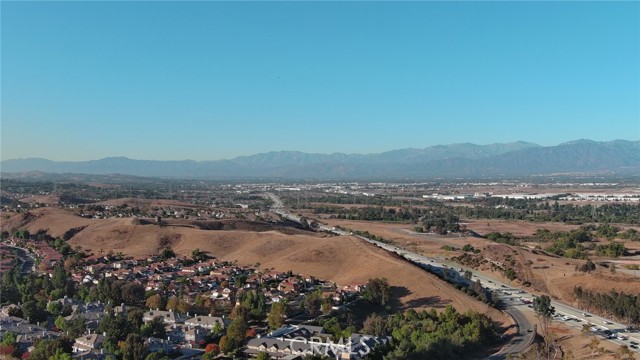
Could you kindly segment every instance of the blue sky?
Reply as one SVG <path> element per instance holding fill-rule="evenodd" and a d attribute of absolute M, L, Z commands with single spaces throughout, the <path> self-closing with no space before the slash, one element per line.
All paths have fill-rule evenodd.
<path fill-rule="evenodd" d="M 278 150 L 361 153 L 462 142 L 483 144 L 521 140 L 550 145 L 581 138 L 640 140 L 640 2 L 349 2 L 239 2 L 1 2 L 1 101 L 1 158 L 42 157 L 57 160 L 85 160 L 113 156 L 166 160 L 186 159 L 211 160 Z"/>

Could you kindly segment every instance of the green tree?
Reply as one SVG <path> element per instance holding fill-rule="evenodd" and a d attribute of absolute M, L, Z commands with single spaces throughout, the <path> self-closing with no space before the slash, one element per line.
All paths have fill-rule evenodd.
<path fill-rule="evenodd" d="M 623 243 L 619 242 L 611 242 L 607 244 L 602 244 L 596 245 L 595 250 L 596 254 L 601 256 L 612 257 L 617 257 L 625 255 L 627 252 L 627 250 Z"/>
<path fill-rule="evenodd" d="M 256 360 L 271 360 L 271 356 L 267 353 L 265 352 L 261 352 L 257 354 Z"/>
<path fill-rule="evenodd" d="M 160 351 L 150 353 L 146 356 L 145 360 L 169 360 L 169 358 L 167 355 L 164 351 L 160 350 Z"/>
<path fill-rule="evenodd" d="M 216 322 L 213 327 L 212 330 L 212 334 L 216 335 L 214 336 L 219 336 L 223 334 L 223 329 L 222 325 L 218 322 Z"/>
<path fill-rule="evenodd" d="M 11 331 L 7 331 L 3 336 L 2 340 L 0 343 L 0 345 L 5 346 L 11 346 L 15 345 L 17 337 L 16 337 L 15 333 Z"/>
<path fill-rule="evenodd" d="M 470 284 L 472 279 L 473 273 L 469 270 L 465 270 L 464 273 L 464 277 Z"/>
<path fill-rule="evenodd" d="M 52 275 L 52 283 L 55 289 L 62 290 L 66 289 L 66 285 L 68 280 L 68 275 L 62 264 L 61 264 L 54 267 Z"/>
<path fill-rule="evenodd" d="M 533 308 L 540 324 L 545 341 L 547 354 L 549 354 L 549 337 L 548 326 L 554 313 L 555 313 L 555 308 L 551 304 L 551 299 L 546 295 L 542 295 L 534 298 L 533 303 Z"/>
<path fill-rule="evenodd" d="M 201 249 L 197 248 L 193 250 L 192 251 L 192 259 L 195 261 L 204 261 L 208 259 L 210 257 L 204 252 L 200 251 L 200 250 Z"/>
<path fill-rule="evenodd" d="M 34 300 L 26 301 L 22 306 L 23 317 L 33 324 L 40 322 L 45 321 L 47 317 L 47 313 L 44 309 L 45 305 L 39 302 L 35 302 Z"/>
<path fill-rule="evenodd" d="M 19 303 L 21 299 L 21 295 L 14 281 L 15 267 L 10 270 L 2 273 L 2 279 L 0 283 L 0 294 L 2 294 L 1 302 L 4 304 L 7 303 L 11 303 L 15 304 Z"/>
<path fill-rule="evenodd" d="M 325 297 L 327 298 L 322 299 L 321 306 L 321 311 L 323 315 L 327 315 L 331 313 L 332 309 L 332 303 L 330 298 L 329 297 Z"/>
<path fill-rule="evenodd" d="M 285 302 L 277 302 L 273 303 L 267 319 L 270 329 L 276 329 L 281 327 L 284 323 L 287 313 L 287 306 Z"/>
<path fill-rule="evenodd" d="M 179 299 L 175 296 L 173 296 L 169 298 L 166 305 L 166 310 L 169 311 L 177 311 L 179 303 Z"/>
<path fill-rule="evenodd" d="M 365 298 L 373 303 L 378 304 L 384 306 L 389 302 L 391 295 L 390 288 L 388 282 L 386 278 L 375 278 L 368 281 L 364 295 Z"/>
<path fill-rule="evenodd" d="M 63 306 L 58 302 L 50 302 L 47 306 L 47 311 L 53 316 L 60 315 Z"/>
<path fill-rule="evenodd" d="M 147 350 L 146 345 L 143 338 L 139 335 L 134 333 L 127 334 L 127 336 L 122 349 L 122 360 L 145 360 L 147 354 Z"/>
<path fill-rule="evenodd" d="M 376 314 L 372 314 L 364 321 L 363 326 L 363 332 L 368 335 L 372 335 L 379 336 L 383 335 L 385 332 L 385 323 L 384 319 L 380 316 Z"/>
<path fill-rule="evenodd" d="M 134 328 L 139 328 L 144 324 L 143 319 L 144 315 L 144 311 L 140 308 L 130 308 L 132 309 L 127 309 L 127 320 L 131 325 Z"/>
<path fill-rule="evenodd" d="M 49 356 L 49 360 L 71 360 L 72 358 L 70 354 L 66 352 L 65 352 L 60 348 L 58 348 L 54 354 L 50 357 Z"/>
<path fill-rule="evenodd" d="M 37 340 L 35 344 L 35 349 L 31 353 L 28 360 L 50 360 L 56 353 L 60 354 L 60 351 L 64 353 L 71 354 L 72 350 L 72 346 L 75 341 L 68 337 L 62 337 L 57 339 L 51 339 Z"/>
<path fill-rule="evenodd" d="M 161 316 L 153 317 L 153 320 L 141 326 L 141 334 L 146 337 L 154 337 L 162 339 L 166 337 L 166 332 L 163 319 Z"/>
<path fill-rule="evenodd" d="M 68 321 L 62 316 L 58 316 L 55 321 L 55 326 L 61 330 L 67 333 L 68 336 L 72 338 L 76 338 L 83 334 L 85 330 L 85 318 L 78 316 L 73 317 L 72 319 Z"/>
<path fill-rule="evenodd" d="M 320 314 L 322 301 L 321 295 L 320 291 L 314 291 L 316 292 L 307 293 L 304 298 L 302 304 L 304 309 L 310 316 L 315 317 Z"/>
<path fill-rule="evenodd" d="M 134 283 L 130 282 L 132 283 L 127 283 L 123 285 L 121 289 L 122 295 L 122 299 L 125 304 L 132 306 L 137 306 L 142 304 L 144 297 L 145 292 L 144 287 L 140 284 Z"/>
<path fill-rule="evenodd" d="M 374 359 L 397 360 L 444 359 L 460 359 L 481 351 L 481 347 L 495 344 L 498 337 L 489 318 L 481 314 L 470 312 L 463 314 L 458 313 L 452 306 L 447 306 L 443 312 L 439 314 L 434 310 L 418 312 L 411 310 L 390 316 L 386 320 L 386 329 L 390 331 L 394 342 L 373 351 Z"/>
<path fill-rule="evenodd" d="M 146 302 L 145 303 L 146 307 L 152 310 L 157 309 L 164 309 L 166 305 L 166 304 L 163 297 L 159 294 L 155 294 L 147 298 Z"/>
<path fill-rule="evenodd" d="M 237 306 L 234 310 L 234 318 L 233 320 L 227 329 L 226 335 L 226 339 L 223 346 L 222 339 L 220 343 L 221 350 L 227 353 L 232 353 L 242 346 L 244 342 L 247 330 L 247 323 L 249 311 L 241 306 Z"/>
<path fill-rule="evenodd" d="M 128 334 L 133 333 L 134 329 L 125 317 L 120 315 L 116 315 L 109 311 L 102 319 L 97 331 L 106 333 L 104 346 L 108 351 L 114 352 L 117 350 L 117 346 L 120 341 L 125 341 Z"/>

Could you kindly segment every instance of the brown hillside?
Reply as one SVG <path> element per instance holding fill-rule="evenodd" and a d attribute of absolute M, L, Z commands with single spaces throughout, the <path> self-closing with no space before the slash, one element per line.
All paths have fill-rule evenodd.
<path fill-rule="evenodd" d="M 1 226 L 2 230 L 11 231 L 17 229 L 26 229 L 31 233 L 35 233 L 39 230 L 46 230 L 52 237 L 62 237 L 66 231 L 74 228 L 78 228 L 93 224 L 94 220 L 83 218 L 71 212 L 62 209 L 45 207 L 32 210 L 26 213 L 18 214 L 12 216 L 8 219 L 2 221 Z"/>
<path fill-rule="evenodd" d="M 637 293 L 640 288 L 640 277 L 625 274 L 622 270 L 622 264 L 640 263 L 638 257 L 627 257 L 616 260 L 594 257 L 594 261 L 616 262 L 619 269 L 615 275 L 611 274 L 609 269 L 599 266 L 595 272 L 588 274 L 577 272 L 574 267 L 584 265 L 585 260 L 580 260 L 549 256 L 542 252 L 521 247 L 495 243 L 482 238 L 432 235 L 414 233 L 412 224 L 390 223 L 328 219 L 322 219 L 331 226 L 343 226 L 350 229 L 366 231 L 392 241 L 398 246 L 430 256 L 450 257 L 460 255 L 462 251 L 446 251 L 442 249 L 443 244 L 459 248 L 468 243 L 483 252 L 477 256 L 502 263 L 514 269 L 521 280 L 530 282 L 535 292 L 544 293 L 571 304 L 577 305 L 572 293 L 575 286 L 600 292 L 608 292 L 613 289 L 630 293 Z M 533 235 L 537 226 L 554 230 L 569 230 L 578 226 L 552 223 L 537 224 L 520 221 L 485 221 L 470 222 L 469 228 L 485 234 L 494 231 L 511 232 L 520 236 Z M 489 265 L 476 269 L 507 282 L 509 281 L 502 272 L 492 270 Z M 640 243 L 626 241 L 625 246 L 632 251 L 640 248 Z M 490 227 L 476 227 L 485 226 L 488 222 Z M 524 244 L 532 247 L 531 243 Z"/>
<path fill-rule="evenodd" d="M 54 204 L 58 204 L 60 201 L 60 196 L 56 195 L 35 195 L 33 196 L 32 196 L 20 199 L 21 202 L 29 204 L 33 203 Z"/>
<path fill-rule="evenodd" d="M 196 247 L 216 257 L 249 265 L 259 262 L 261 269 L 273 268 L 278 271 L 290 270 L 343 284 L 365 283 L 371 277 L 386 277 L 393 287 L 393 292 L 400 301 L 394 305 L 398 308 L 443 307 L 450 304 L 462 311 L 473 309 L 485 313 L 489 310 L 486 305 L 458 291 L 435 277 L 388 253 L 354 237 L 328 237 L 324 234 L 296 231 L 288 235 L 276 230 L 260 232 L 241 230 L 205 230 L 181 226 L 140 225 L 132 219 L 84 219 L 62 209 L 38 209 L 31 212 L 30 216 L 17 215 L 7 220 L 11 226 L 22 225 L 32 231 L 48 228 L 51 235 L 60 236 L 69 229 L 86 226 L 68 242 L 72 247 L 80 246 L 97 254 L 101 251 L 121 252 L 137 257 L 157 253 L 161 250 L 161 244 L 168 242 L 177 253 L 188 254 Z M 501 322 L 508 321 L 498 312 L 491 310 L 489 315 Z"/>
<path fill-rule="evenodd" d="M 79 233 L 69 242 L 73 246 L 79 245 L 95 252 L 108 249 L 136 256 L 142 256 L 158 252 L 161 238 L 169 238 L 176 253 L 189 254 L 195 247 L 214 256 L 230 260 L 236 260 L 242 264 L 252 264 L 259 262 L 262 269 L 272 268 L 279 271 L 292 271 L 334 281 L 339 284 L 349 284 L 364 283 L 371 277 L 386 277 L 394 287 L 394 292 L 400 299 L 399 307 L 443 307 L 449 303 L 460 309 L 473 309 L 483 312 L 487 311 L 487 306 L 454 289 L 436 278 L 392 255 L 354 237 L 321 237 L 317 234 L 299 235 L 286 235 L 276 231 L 261 232 L 237 231 L 208 231 L 189 228 L 167 227 L 162 228 L 154 225 L 125 225 L 113 226 L 105 223 L 103 227 L 92 227 Z"/>

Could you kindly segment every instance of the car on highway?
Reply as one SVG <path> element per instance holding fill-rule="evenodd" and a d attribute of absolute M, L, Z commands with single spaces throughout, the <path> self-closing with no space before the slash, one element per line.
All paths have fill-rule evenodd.
<path fill-rule="evenodd" d="M 617 339 L 621 340 L 625 341 L 623 340 L 628 340 L 628 337 L 619 334 L 618 336 L 617 334 Z"/>
<path fill-rule="evenodd" d="M 612 324 L 612 323 L 606 320 L 603 320 L 602 323 L 607 325 Z"/>
<path fill-rule="evenodd" d="M 585 317 L 590 317 L 590 315 L 586 313 L 583 312 L 581 315 Z"/>

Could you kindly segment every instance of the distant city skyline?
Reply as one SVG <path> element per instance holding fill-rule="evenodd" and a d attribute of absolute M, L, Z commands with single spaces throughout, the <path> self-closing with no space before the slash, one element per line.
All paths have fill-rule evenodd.
<path fill-rule="evenodd" d="M 479 145 L 523 141 L 548 146 L 583 138 L 597 141 L 640 140 L 640 3 L 634 2 L 250 2 L 2 2 L 0 159 L 37 157 L 61 161 L 78 161 L 120 156 L 136 159 L 171 160 L 214 160 L 281 150 L 321 153 L 378 153 L 390 150 L 469 142 Z"/>

